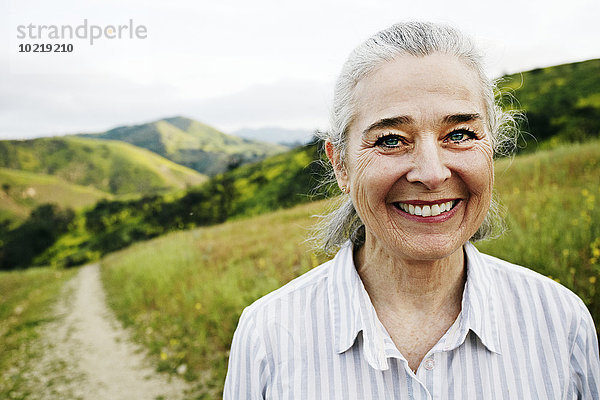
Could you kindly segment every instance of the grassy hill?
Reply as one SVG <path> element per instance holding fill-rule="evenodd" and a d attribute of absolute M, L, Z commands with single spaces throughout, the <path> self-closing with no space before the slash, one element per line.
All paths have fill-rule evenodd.
<path fill-rule="evenodd" d="M 66 210 L 59 208 L 44 208 L 32 213 L 21 225 L 3 229 L 0 225 L 0 270 L 46 265 L 71 266 L 95 260 L 102 255 L 121 249 L 133 243 L 159 236 L 171 231 L 221 223 L 228 219 L 259 214 L 324 197 L 324 193 L 312 193 L 317 185 L 319 176 L 323 174 L 322 164 L 314 161 L 320 158 L 319 146 L 315 143 L 283 154 L 277 155 L 257 163 L 243 166 L 233 171 L 216 176 L 205 183 L 187 191 L 180 191 L 162 195 L 148 195 L 99 201 L 94 205 L 73 215 Z M 48 226 L 48 219 L 56 220 L 55 224 Z"/>
<path fill-rule="evenodd" d="M 103 260 L 103 277 L 110 301 L 118 316 L 137 333 L 137 338 L 148 347 L 160 369 L 174 371 L 181 365 L 186 364 L 188 378 L 197 380 L 200 390 L 205 392 L 207 398 L 219 398 L 226 369 L 227 356 L 233 332 L 242 309 L 253 301 L 324 261 L 327 257 L 313 253 L 304 241 L 315 220 L 311 215 L 321 213 L 329 206 L 327 200 L 263 215 L 190 231 L 176 232 L 110 255 Z M 496 161 L 496 188 L 500 198 L 508 210 L 508 232 L 501 238 L 477 245 L 483 251 L 536 270 L 561 282 L 579 294 L 588 306 L 596 321 L 600 323 L 600 290 L 596 289 L 600 272 L 600 210 L 596 200 L 600 195 L 600 141 L 578 145 L 562 146 L 557 149 Z"/>
<path fill-rule="evenodd" d="M 44 203 L 53 203 L 76 209 L 94 204 L 101 199 L 112 199 L 112 195 L 94 188 L 71 184 L 53 176 L 34 173 L 12 169 L 0 168 L 0 221 L 4 219 L 13 219 L 17 221 L 22 221 L 27 217 L 32 209 Z"/>
<path fill-rule="evenodd" d="M 161 235 L 170 231 L 220 223 L 228 219 L 252 216 L 320 198 L 337 188 L 325 188 L 315 194 L 315 189 L 324 171 L 319 161 L 323 158 L 316 142 L 303 147 L 269 157 L 259 162 L 246 164 L 225 173 L 215 175 L 210 181 L 174 196 L 146 196 L 130 201 L 101 202 L 83 214 L 75 228 L 70 227 L 66 238 L 58 238 L 56 243 L 34 260 L 60 265 L 62 261 L 83 262 L 90 256 L 95 257 L 127 246 L 134 242 Z M 559 132 L 549 138 L 541 135 L 543 146 L 550 148 L 561 142 L 577 141 L 593 135 L 595 104 L 594 78 L 589 78 L 585 87 L 570 81 L 582 79 L 593 73 L 600 63 L 596 59 L 591 61 L 560 66 L 524 73 L 517 84 L 514 77 L 505 80 L 505 86 L 511 87 L 528 113 L 533 128 L 539 111 L 548 126 L 560 127 L 559 121 L 582 122 L 577 127 Z M 158 132 L 155 151 L 168 152 L 179 148 L 193 146 L 190 138 L 194 136 L 194 143 L 198 143 L 204 131 L 205 148 L 215 149 L 223 145 L 233 151 L 241 140 L 210 131 L 211 128 L 189 119 L 176 117 L 139 126 L 116 128 L 109 135 L 125 140 L 146 140 Z M 113 192 L 122 193 L 121 183 L 128 190 L 148 190 L 138 185 L 154 186 L 153 178 L 131 167 L 123 167 L 121 162 L 117 169 L 117 179 L 100 181 L 110 184 Z M 574 96 L 570 104 L 588 111 L 561 116 L 559 110 L 549 109 L 555 114 L 551 115 L 540 105 L 544 102 L 559 102 Z M 52 169 L 54 164 L 73 160 L 73 154 L 60 154 L 59 158 L 44 160 L 43 166 Z M 94 169 L 79 163 L 79 172 L 93 175 Z M 38 160 L 34 157 L 22 157 L 21 165 Z M 222 140 L 218 147 L 207 138 Z M 98 158 L 98 150 L 94 150 L 89 159 Z M 90 143 L 91 139 L 70 138 Z M 126 163 L 136 160 L 134 156 L 125 159 Z M 0 250 L 0 266 L 6 265 L 3 261 Z M 101 141 L 95 143 L 120 143 L 112 141 Z M 77 183 L 90 184 L 87 176 L 86 181 Z M 108 173 L 103 171 L 97 176 L 103 176 Z M 149 155 L 140 159 L 149 161 Z M 97 185 L 104 191 L 106 186 Z M 528 146 L 529 151 L 537 146 Z M 550 131 L 542 129 L 544 135 Z M 162 141 L 163 136 L 171 139 Z M 580 120 L 574 119 L 579 114 Z"/>
<path fill-rule="evenodd" d="M 547 141 L 546 146 L 551 146 L 561 142 L 578 142 L 600 136 L 600 58 L 586 61 L 537 69 L 504 77 L 500 87 L 507 89 L 518 101 L 514 106 L 525 111 L 529 126 L 524 128 L 539 141 Z M 535 141 L 530 138 L 525 138 L 530 142 L 528 147 L 535 149 Z"/>
<path fill-rule="evenodd" d="M 118 127 L 102 133 L 80 135 L 85 137 L 123 141 L 149 150 L 174 162 L 211 176 L 228 170 L 242 164 L 259 160 L 279 152 L 285 151 L 287 147 L 268 143 L 254 141 L 225 134 L 208 125 L 183 117 L 172 117 L 145 124 Z"/>
<path fill-rule="evenodd" d="M 254 215 L 311 201 L 317 198 L 323 198 L 327 190 L 315 190 L 327 171 L 320 162 L 322 156 L 318 142 L 313 142 L 282 154 L 276 155 L 259 162 L 242 166 L 223 175 L 223 181 L 232 182 L 232 197 L 231 216 L 245 216 Z"/>
<path fill-rule="evenodd" d="M 149 193 L 196 185 L 205 181 L 207 177 L 188 168 L 178 165 L 147 150 L 138 148 L 126 143 L 75 137 L 60 137 L 18 141 L 0 141 L 0 167 L 55 176 L 67 182 L 79 185 L 92 187 L 105 192 L 118 195 L 140 193 Z"/>

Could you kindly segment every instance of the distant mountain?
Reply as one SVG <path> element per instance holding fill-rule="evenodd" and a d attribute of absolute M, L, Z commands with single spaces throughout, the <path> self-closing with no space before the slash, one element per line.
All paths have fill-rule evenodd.
<path fill-rule="evenodd" d="M 567 64 L 532 70 L 503 77 L 499 86 L 513 95 L 517 100 L 516 104 L 511 104 L 511 98 L 505 98 L 507 107 L 521 108 L 526 113 L 528 125 L 523 128 L 533 135 L 539 141 L 552 141 L 556 143 L 563 141 L 583 141 L 600 135 L 600 58 L 587 61 Z M 531 149 L 537 147 L 532 144 Z"/>
<path fill-rule="evenodd" d="M 55 176 L 67 182 L 90 187 L 113 194 L 136 194 L 151 193 L 178 188 L 183 188 L 199 184 L 206 180 L 206 176 L 188 168 L 178 165 L 151 152 L 122 142 L 72 137 L 46 138 L 20 141 L 14 140 L 0 141 L 0 167 Z"/>
<path fill-rule="evenodd" d="M 82 137 L 123 141 L 149 150 L 166 158 L 178 164 L 186 166 L 204 174 L 212 176 L 226 171 L 246 163 L 260 160 L 268 156 L 287 150 L 287 148 L 279 145 L 245 139 L 223 133 L 210 126 L 188 118 L 177 116 L 144 124 L 118 127 L 102 133 L 77 135 Z"/>
<path fill-rule="evenodd" d="M 290 147 L 307 144 L 312 139 L 313 135 L 312 131 L 296 129 L 288 129 L 276 127 L 266 127 L 254 129 L 245 128 L 235 131 L 232 134 L 239 137 L 254 140 L 284 145 Z"/>

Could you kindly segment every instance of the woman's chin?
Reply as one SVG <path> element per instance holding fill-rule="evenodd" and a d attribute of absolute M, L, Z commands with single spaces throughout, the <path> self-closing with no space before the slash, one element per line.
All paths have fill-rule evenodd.
<path fill-rule="evenodd" d="M 450 256 L 460 249 L 465 242 L 461 238 L 454 235 L 432 234 L 426 235 L 416 235 L 397 239 L 392 241 L 387 247 L 393 258 L 403 259 L 417 261 L 431 261 L 442 260 Z"/>

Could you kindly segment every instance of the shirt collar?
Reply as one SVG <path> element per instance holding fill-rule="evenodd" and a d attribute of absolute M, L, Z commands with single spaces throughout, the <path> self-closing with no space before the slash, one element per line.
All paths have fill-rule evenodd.
<path fill-rule="evenodd" d="M 353 247 L 349 241 L 340 250 L 334 259 L 331 269 L 329 270 L 328 289 L 330 301 L 332 323 L 334 334 L 334 348 L 338 354 L 346 351 L 354 345 L 361 332 L 365 359 L 372 367 L 379 370 L 389 370 L 388 358 L 394 356 L 399 357 L 401 356 L 384 327 L 379 320 L 373 306 L 355 267 L 353 259 Z"/>
<path fill-rule="evenodd" d="M 469 242 L 463 246 L 467 263 L 467 280 L 463 294 L 462 309 L 459 319 L 459 324 L 456 336 L 448 335 L 444 351 L 457 347 L 463 343 L 469 331 L 473 331 L 479 338 L 488 350 L 500 354 L 500 349 L 497 318 L 497 307 L 495 303 L 498 295 L 492 281 L 484 256 Z"/>
<path fill-rule="evenodd" d="M 330 301 L 332 324 L 334 331 L 334 343 L 336 352 L 341 353 L 349 349 L 354 343 L 358 334 L 362 327 L 360 315 L 359 291 L 362 284 L 354 265 L 352 247 L 351 243 L 347 242 L 336 255 L 330 268 L 328 275 L 328 293 Z"/>
<path fill-rule="evenodd" d="M 334 348 L 337 353 L 343 353 L 353 346 L 361 332 L 365 357 L 372 367 L 379 370 L 389 369 L 388 357 L 402 357 L 377 316 L 375 310 L 354 265 L 352 244 L 348 241 L 336 255 L 328 273 L 328 292 L 334 338 Z M 485 259 L 471 243 L 466 243 L 464 247 L 467 264 L 467 281 L 463 295 L 461 315 L 440 342 L 444 346 L 442 350 L 447 351 L 456 348 L 464 342 L 469 331 L 473 331 L 481 340 L 488 350 L 499 353 L 498 333 L 494 303 L 495 293 L 488 274 L 485 273 Z"/>

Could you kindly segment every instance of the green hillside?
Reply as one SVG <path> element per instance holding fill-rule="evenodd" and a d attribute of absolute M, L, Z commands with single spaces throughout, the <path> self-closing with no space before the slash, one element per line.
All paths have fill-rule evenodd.
<path fill-rule="evenodd" d="M 134 147 L 126 143 L 74 137 L 57 137 L 20 141 L 0 141 L 0 167 L 55 176 L 67 182 L 83 186 L 88 186 L 113 194 L 151 193 L 159 191 L 196 185 L 206 180 L 205 176 L 163 158 L 147 150 Z"/>
<path fill-rule="evenodd" d="M 136 332 L 138 340 L 147 345 L 160 369 L 174 371 L 181 365 L 187 365 L 187 378 L 196 380 L 204 398 L 219 398 L 224 379 L 228 352 L 233 332 L 242 309 L 253 301 L 324 261 L 326 256 L 314 254 L 305 240 L 317 219 L 310 216 L 321 213 L 329 206 L 328 200 L 254 217 L 184 232 L 176 232 L 112 254 L 103 260 L 103 277 L 110 302 L 120 319 Z M 571 145 L 496 162 L 496 189 L 508 212 L 508 231 L 502 238 L 477 244 L 483 251 L 536 270 L 561 282 L 576 292 L 584 301 L 592 313 L 596 322 L 600 322 L 600 291 L 596 287 L 600 273 L 600 209 L 596 200 L 600 195 L 600 141 L 594 141 L 580 145 Z"/>
<path fill-rule="evenodd" d="M 278 145 L 248 140 L 225 134 L 208 125 L 183 117 L 173 117 L 139 125 L 118 127 L 102 133 L 79 135 L 86 137 L 124 141 L 158 154 L 174 162 L 188 167 L 205 174 L 213 176 L 243 164 L 259 160 L 279 152 L 286 151 L 286 147 Z"/>
<path fill-rule="evenodd" d="M 523 127 L 540 142 L 546 141 L 545 147 L 562 142 L 578 142 L 600 136 L 600 58 L 581 62 L 561 65 L 537 69 L 504 77 L 500 85 L 516 98 L 517 102 L 511 105 L 507 97 L 507 106 L 522 109 L 526 113 L 528 125 Z M 535 141 L 530 137 L 524 137 L 529 142 L 528 147 L 535 149 Z"/>
<path fill-rule="evenodd" d="M 222 176 L 223 181 L 232 182 L 232 197 L 231 216 L 243 216 L 256 215 L 268 211 L 289 207 L 324 197 L 326 190 L 316 190 L 327 170 L 320 161 L 322 156 L 319 143 L 313 142 L 309 144 L 281 154 L 270 157 L 260 162 L 242 166 Z"/>
<path fill-rule="evenodd" d="M 40 235 L 40 224 L 45 225 L 40 217 L 27 219 L 22 226 L 12 231 L 0 232 L 0 240 L 5 237 L 4 247 L 0 242 L 0 269 L 24 268 L 33 265 L 47 265 L 68 266 L 91 261 L 102 255 L 118 250 L 135 242 L 155 237 L 171 231 L 216 224 L 232 218 L 255 215 L 324 197 L 324 192 L 314 193 L 320 177 L 324 172 L 321 163 L 316 162 L 320 154 L 318 144 L 312 143 L 304 147 L 251 164 L 213 178 L 205 183 L 187 191 L 162 195 L 150 195 L 129 199 L 103 200 L 81 212 L 73 219 L 66 231 L 55 231 L 44 247 L 16 249 L 10 243 L 39 242 L 36 238 Z M 39 211 L 61 221 L 66 219 L 59 209 Z"/>
<path fill-rule="evenodd" d="M 0 168 L 0 220 L 7 219 L 24 220 L 35 207 L 45 203 L 54 203 L 62 206 L 76 209 L 94 204 L 101 199 L 112 199 L 112 195 L 94 188 L 71 184 L 53 176 L 3 168 Z"/>
<path fill-rule="evenodd" d="M 43 254 L 35 254 L 34 263 L 64 265 L 66 260 L 71 265 L 123 248 L 135 242 L 158 236 L 170 231 L 222 223 L 229 219 L 251 216 L 321 198 L 335 191 L 336 187 L 315 189 L 325 171 L 319 161 L 323 159 L 318 143 L 314 143 L 218 174 L 205 183 L 169 196 L 148 195 L 131 200 L 101 201 L 77 217 L 78 224 L 69 225 L 67 233 L 57 232 L 47 241 L 49 247 L 40 250 Z M 16 149 L 4 149 L 5 159 L 36 172 L 54 173 L 65 179 L 77 177 L 76 184 L 94 185 L 102 190 L 118 194 L 139 190 L 151 191 L 164 186 L 160 178 L 145 169 L 132 166 L 133 162 L 147 163 L 150 170 L 156 163 L 150 161 L 150 152 L 122 155 L 116 167 L 102 157 L 102 153 L 111 153 L 112 146 L 125 146 L 131 152 L 140 152 L 140 149 L 121 142 L 93 140 L 88 138 L 68 138 L 66 143 L 57 143 L 69 150 L 64 152 L 55 142 L 59 139 L 41 139 L 23 147 L 32 148 L 36 142 L 44 144 L 43 148 L 59 147 L 56 151 L 39 152 L 39 156 Z M 523 84 L 516 85 L 514 77 L 506 80 L 505 85 L 511 87 L 527 112 L 533 129 L 538 113 L 548 126 L 560 127 L 559 121 L 579 115 L 581 124 L 540 139 L 544 147 L 551 148 L 562 142 L 578 141 L 593 135 L 588 128 L 594 126 L 594 111 L 562 116 L 559 111 L 548 108 L 556 115 L 550 115 L 540 104 L 567 99 L 577 93 L 574 107 L 595 110 L 593 81 L 583 87 L 570 81 L 590 75 L 598 65 L 598 59 L 587 62 L 560 66 L 524 73 L 522 77 Z M 154 141 L 166 152 L 192 145 L 190 132 L 194 132 L 194 143 L 199 143 L 203 131 L 206 137 L 221 137 L 220 144 L 234 150 L 241 139 L 234 139 L 212 132 L 209 127 L 188 119 L 177 117 L 141 126 L 117 128 L 110 134 L 124 138 L 147 140 L 155 131 L 168 136 L 171 141 Z M 32 232 L 38 232 L 39 218 L 30 222 L 31 230 L 23 229 L 21 233 L 5 231 L 4 237 L 24 238 Z M 0 244 L 0 268 L 20 268 L 29 266 L 24 263 L 3 261 Z M 51 214 L 60 220 L 67 218 L 58 210 L 40 210 L 40 215 Z M 100 148 L 87 146 L 87 158 L 81 156 L 83 143 L 96 143 Z M 103 162 L 111 165 L 102 169 L 95 165 Z M 165 168 L 157 168 L 164 178 Z M 0 158 L 4 154 L 0 145 Z M 49 140 L 52 146 L 42 143 Z M 17 260 L 18 256 L 14 253 L 12 259 Z M 536 149 L 531 144 L 527 150 Z"/>

